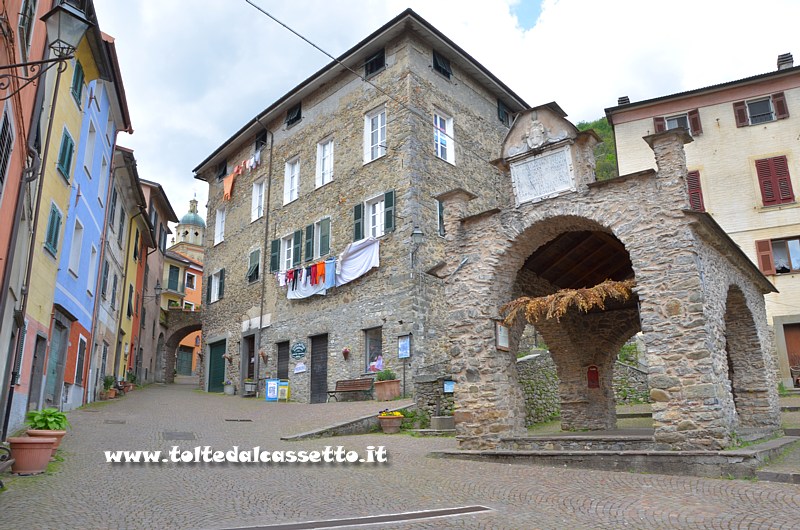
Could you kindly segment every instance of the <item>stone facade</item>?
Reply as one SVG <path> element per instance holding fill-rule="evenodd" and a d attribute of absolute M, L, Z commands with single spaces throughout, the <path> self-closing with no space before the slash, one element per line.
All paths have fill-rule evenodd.
<path fill-rule="evenodd" d="M 476 193 L 497 188 L 501 173 L 487 168 L 486 160 L 495 159 L 509 126 L 498 118 L 498 98 L 513 112 L 525 108 L 520 99 L 415 14 L 409 10 L 364 41 L 370 46 L 349 51 L 341 60 L 360 70 L 367 57 L 383 50 L 386 65 L 370 75 L 368 84 L 334 63 L 274 104 L 197 168 L 197 177 L 209 183 L 208 224 L 206 241 L 203 330 L 206 372 L 220 373 L 219 354 L 227 353 L 223 375 L 239 387 L 254 367 L 259 378 L 289 378 L 292 399 L 307 402 L 325 401 L 324 390 L 334 387 L 336 380 L 360 377 L 368 371 L 367 330 L 378 330 L 384 363 L 400 376 L 404 369 L 397 355 L 400 337 L 411 336 L 411 357 L 406 369 L 406 390 L 410 393 L 415 370 L 445 359 L 446 324 L 435 317 L 445 311 L 444 279 L 423 273 L 445 258 L 445 239 L 439 234 L 437 195 L 460 186 Z M 394 226 L 379 237 L 380 266 L 348 284 L 327 289 L 327 294 L 291 301 L 271 270 L 272 245 L 301 231 L 301 267 L 341 253 L 354 239 L 355 210 L 360 204 L 366 212 L 372 199 L 388 197 L 387 191 L 394 194 Z M 365 163 L 365 121 L 377 109 L 385 109 L 385 154 Z M 449 118 L 454 154 L 449 161 L 436 156 L 433 147 L 433 113 Z M 306 259 L 308 227 L 329 219 L 329 253 Z M 333 174 L 329 182 L 321 183 L 316 171 L 322 143 L 333 140 Z M 259 152 L 260 164 L 235 176 L 230 200 L 223 200 L 224 179 L 236 166 Z M 299 185 L 296 199 L 287 200 L 287 166 L 299 160 Z M 434 52 L 445 54 L 450 61 L 450 78 L 432 69 Z M 497 205 L 495 192 L 482 194 L 475 204 L 476 211 Z M 252 253 L 261 253 L 257 278 L 248 277 Z M 301 119 L 287 126 L 287 112 L 299 103 Z M 287 359 L 288 347 L 306 345 L 306 353 Z M 217 297 L 214 275 L 224 275 L 224 293 Z M 424 233 L 423 243 L 413 243 L 411 235 L 416 227 Z M 215 389 L 216 376 L 207 375 L 204 387 Z M 280 250 L 279 269 L 286 269 L 285 250 Z M 264 197 L 264 210 L 259 210 L 253 195 Z M 363 227 L 372 222 L 365 214 Z"/>
<path fill-rule="evenodd" d="M 762 295 L 773 288 L 707 215 L 688 211 L 683 143 L 691 139 L 680 130 L 645 137 L 654 152 L 659 169 L 596 184 L 590 152 L 595 138 L 574 128 L 552 104 L 520 114 L 504 144 L 502 164 L 513 173 L 502 186 L 501 209 L 477 218 L 458 214 L 468 205 L 462 198 L 444 206 L 456 215 L 447 217 L 449 257 L 444 270 L 458 276 L 458 281 L 447 283 L 446 294 L 450 310 L 450 356 L 456 383 L 457 429 L 461 448 L 496 447 L 498 439 L 524 434 L 525 408 L 514 356 L 525 324 L 522 320 L 509 330 L 510 353 L 496 350 L 495 324 L 503 304 L 519 295 L 544 296 L 559 289 L 552 281 L 538 275 L 530 267 L 546 245 L 574 232 L 586 233 L 625 250 L 609 257 L 630 260 L 629 277 L 635 278 L 634 301 L 585 314 L 570 311 L 559 320 L 538 321 L 536 326 L 553 354 L 560 381 L 563 429 L 606 429 L 615 427 L 611 364 L 618 349 L 638 331 L 643 332 L 653 407 L 656 443 L 678 449 L 712 449 L 729 446 L 736 430 L 751 429 L 773 432 L 779 427 L 776 386 Z M 540 181 L 519 180 L 519 168 L 567 146 L 567 160 L 563 168 L 544 171 Z M 580 247 L 572 257 L 585 266 L 571 271 L 589 275 L 592 256 L 580 255 Z M 537 186 L 551 192 L 536 199 L 519 200 Z M 599 262 L 610 269 L 614 261 Z"/>

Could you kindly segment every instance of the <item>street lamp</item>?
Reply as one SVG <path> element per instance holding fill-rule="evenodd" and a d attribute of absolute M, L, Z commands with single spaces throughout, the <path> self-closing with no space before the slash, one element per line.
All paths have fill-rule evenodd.
<path fill-rule="evenodd" d="M 8 88 L 15 79 L 22 83 L 13 91 L 0 97 L 0 101 L 7 100 L 38 79 L 54 65 L 58 65 L 59 73 L 63 72 L 67 65 L 67 61 L 73 58 L 75 50 L 86 32 L 92 24 L 79 9 L 69 3 L 61 3 L 44 15 L 41 20 L 45 22 L 47 36 L 50 43 L 50 49 L 56 58 L 0 66 L 0 71 L 7 70 L 12 70 L 12 72 L 0 74 L 0 91 Z M 24 73 L 16 73 L 16 68 L 21 68 Z"/>

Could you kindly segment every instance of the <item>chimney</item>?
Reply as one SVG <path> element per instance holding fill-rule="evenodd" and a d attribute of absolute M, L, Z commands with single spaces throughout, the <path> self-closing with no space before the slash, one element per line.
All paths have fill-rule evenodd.
<path fill-rule="evenodd" d="M 623 96 L 618 98 L 618 105 L 625 105 L 630 103 L 630 100 L 628 96 Z"/>
<path fill-rule="evenodd" d="M 777 66 L 778 70 L 788 69 L 793 67 L 793 57 L 791 53 L 785 53 L 779 55 L 777 61 Z"/>

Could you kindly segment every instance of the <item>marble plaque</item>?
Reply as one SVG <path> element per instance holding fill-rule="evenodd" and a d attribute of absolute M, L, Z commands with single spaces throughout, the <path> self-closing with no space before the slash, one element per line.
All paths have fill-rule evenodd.
<path fill-rule="evenodd" d="M 567 146 L 560 149 L 544 153 L 511 165 L 511 172 L 517 207 L 524 202 L 535 202 L 559 195 L 564 192 L 576 190 L 574 173 L 570 153 L 570 148 Z"/>

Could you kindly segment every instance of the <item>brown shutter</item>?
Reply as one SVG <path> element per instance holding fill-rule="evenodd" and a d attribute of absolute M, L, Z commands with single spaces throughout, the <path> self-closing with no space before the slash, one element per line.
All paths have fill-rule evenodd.
<path fill-rule="evenodd" d="M 760 269 L 763 274 L 768 275 L 772 275 L 776 274 L 772 252 L 771 240 L 759 240 L 755 242 L 759 269 Z"/>
<path fill-rule="evenodd" d="M 787 157 L 785 155 L 771 159 L 773 164 L 773 173 L 777 183 L 778 196 L 780 203 L 794 202 L 793 192 L 788 167 Z"/>
<path fill-rule="evenodd" d="M 703 212 L 705 211 L 699 171 L 690 171 L 687 175 L 687 184 L 690 206 L 692 210 Z"/>
<path fill-rule="evenodd" d="M 665 119 L 662 117 L 654 117 L 653 120 L 655 133 L 657 133 L 665 131 L 666 129 Z"/>
<path fill-rule="evenodd" d="M 733 106 L 735 117 L 737 127 L 741 127 L 748 126 L 749 122 L 746 105 L 744 101 L 733 102 Z"/>
<path fill-rule="evenodd" d="M 688 112 L 688 120 L 690 125 L 690 129 L 692 136 L 702 135 L 702 127 L 698 109 L 695 109 Z"/>
<path fill-rule="evenodd" d="M 762 195 L 763 206 L 767 206 L 777 204 L 777 200 L 775 195 L 773 183 L 770 159 L 762 159 L 755 162 L 758 180 Z"/>
<path fill-rule="evenodd" d="M 793 190 L 792 188 L 786 155 L 778 157 L 756 160 L 755 164 L 764 206 L 794 202 Z"/>
<path fill-rule="evenodd" d="M 788 106 L 783 92 L 782 92 L 771 95 L 776 119 L 781 119 L 789 117 Z"/>

